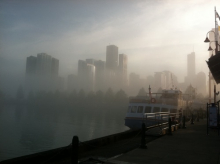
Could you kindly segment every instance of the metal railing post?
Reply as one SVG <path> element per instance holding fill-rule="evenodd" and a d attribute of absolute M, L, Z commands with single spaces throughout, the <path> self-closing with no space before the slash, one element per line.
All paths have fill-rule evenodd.
<path fill-rule="evenodd" d="M 171 118 L 169 116 L 169 125 L 168 134 L 171 135 L 172 135 L 171 122 Z"/>

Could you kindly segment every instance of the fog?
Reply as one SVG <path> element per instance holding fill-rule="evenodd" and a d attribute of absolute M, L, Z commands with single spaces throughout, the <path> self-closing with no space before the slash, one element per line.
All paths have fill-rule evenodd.
<path fill-rule="evenodd" d="M 196 74 L 202 71 L 208 78 L 208 68 L 205 62 L 208 58 L 208 46 L 203 42 L 208 31 L 214 27 L 213 14 L 214 16 L 214 6 L 220 6 L 220 2 L 216 0 L 210 1 L 177 1 L 173 2 L 168 0 L 160 1 L 118 1 L 116 2 L 108 1 L 27 1 L 23 0 L 13 1 L 0 1 L 0 21 L 2 25 L 0 29 L 0 88 L 3 93 L 15 96 L 20 84 L 24 90 L 27 84 L 25 79 L 26 75 L 26 61 L 28 56 L 36 56 L 40 53 L 45 53 L 59 60 L 59 65 L 58 76 L 63 79 L 63 87 L 57 89 L 68 91 L 68 75 L 78 76 L 78 60 L 92 59 L 106 61 L 106 47 L 109 45 L 114 45 L 118 47 L 118 54 L 125 54 L 127 57 L 127 81 L 126 86 L 121 87 L 117 81 L 115 84 L 105 86 L 104 93 L 111 87 L 116 92 L 122 89 L 130 96 L 138 93 L 138 90 L 143 87 L 147 89 L 149 85 L 154 85 L 146 81 L 148 76 L 155 76 L 155 72 L 170 71 L 179 83 L 184 83 L 187 75 L 187 55 L 195 51 L 195 67 Z M 129 91 L 129 78 L 131 73 L 137 74 L 144 84 L 132 89 L 135 91 Z M 100 90 L 95 87 L 94 92 Z M 78 92 L 82 88 L 76 88 Z M 159 89 L 156 87 L 154 93 Z M 180 87 L 176 82 L 175 86 Z"/>

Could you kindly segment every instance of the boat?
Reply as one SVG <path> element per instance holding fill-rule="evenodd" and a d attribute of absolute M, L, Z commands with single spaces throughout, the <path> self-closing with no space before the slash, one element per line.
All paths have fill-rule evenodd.
<path fill-rule="evenodd" d="M 137 97 L 132 97 L 129 99 L 129 103 L 127 112 L 125 118 L 125 126 L 129 127 L 131 129 L 139 129 L 141 128 L 143 123 L 145 123 L 146 127 L 152 126 L 158 124 L 167 123 L 169 118 L 174 122 L 180 122 L 181 118 L 181 116 L 186 108 L 190 105 L 190 101 L 184 100 L 183 96 L 182 91 L 176 88 L 174 89 L 172 88 L 168 90 L 163 89 L 161 93 L 154 93 L 155 96 L 152 96 L 151 90 L 149 86 L 149 96 L 143 97 L 135 96 Z"/>

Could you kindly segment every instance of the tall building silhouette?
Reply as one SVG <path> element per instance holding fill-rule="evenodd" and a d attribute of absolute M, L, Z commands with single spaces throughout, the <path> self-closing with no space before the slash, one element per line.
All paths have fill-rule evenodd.
<path fill-rule="evenodd" d="M 49 55 L 45 53 L 38 53 L 37 56 L 37 74 L 42 75 L 50 75 L 51 71 L 52 57 Z"/>
<path fill-rule="evenodd" d="M 105 61 L 100 60 L 96 60 L 94 64 L 96 68 L 95 73 L 95 89 L 98 90 L 102 90 L 102 92 L 105 88 L 105 63 L 106 65 Z"/>
<path fill-rule="evenodd" d="M 58 75 L 59 67 L 59 60 L 55 58 L 52 58 L 51 65 L 51 74 L 54 75 Z"/>
<path fill-rule="evenodd" d="M 79 89 L 83 89 L 87 92 L 92 91 L 94 91 L 95 81 L 95 70 L 96 70 L 94 65 L 93 64 L 89 64 L 85 61 L 83 60 L 79 60 L 78 63 L 78 83 Z M 90 62 L 93 60 L 88 60 L 86 61 Z"/>
<path fill-rule="evenodd" d="M 196 72 L 195 67 L 195 52 L 191 52 L 193 53 L 187 55 L 187 74 L 186 81 L 186 85 L 192 84 L 194 87 L 195 85 Z"/>
<path fill-rule="evenodd" d="M 38 91 L 43 90 L 47 91 L 50 90 L 54 90 L 63 88 L 63 82 L 62 78 L 58 77 L 59 65 L 59 60 L 55 58 L 54 58 L 49 55 L 45 53 L 40 53 L 36 55 L 38 56 L 37 57 L 31 56 L 27 57 L 26 64 L 26 80 L 25 78 L 26 84 L 26 91 Z"/>
<path fill-rule="evenodd" d="M 126 86 L 127 88 L 127 64 L 128 60 L 127 55 L 123 54 L 119 54 L 119 59 L 118 74 L 118 78 L 120 83 L 118 84 L 122 85 L 120 87 L 124 89 L 125 89 Z"/>
<path fill-rule="evenodd" d="M 37 61 L 37 57 L 33 56 L 29 56 L 28 58 L 27 56 L 26 63 L 26 75 L 35 75 L 36 73 Z"/>
<path fill-rule="evenodd" d="M 112 71 L 116 71 L 118 66 L 118 47 L 114 45 L 108 45 L 106 49 L 106 69 Z"/>

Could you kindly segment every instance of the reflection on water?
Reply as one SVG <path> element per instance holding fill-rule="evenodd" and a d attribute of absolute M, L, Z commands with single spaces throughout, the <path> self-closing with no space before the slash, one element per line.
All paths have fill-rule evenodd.
<path fill-rule="evenodd" d="M 11 106 L 4 106 L 0 111 L 0 139 L 0 161 L 24 155 L 30 154 L 55 148 L 65 146 L 70 144 L 73 136 L 78 134 L 80 141 L 84 141 L 108 135 L 124 131 L 128 129 L 124 125 L 124 118 L 125 110 L 121 110 L 121 107 L 112 111 L 110 107 L 109 109 L 98 107 L 103 109 L 99 110 L 95 107 L 88 109 L 83 107 L 74 109 L 49 107 L 45 108 L 39 107 Z"/>

